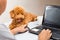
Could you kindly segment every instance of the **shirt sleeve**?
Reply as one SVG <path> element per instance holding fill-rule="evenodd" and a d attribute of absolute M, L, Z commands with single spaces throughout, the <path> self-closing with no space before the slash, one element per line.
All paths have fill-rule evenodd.
<path fill-rule="evenodd" d="M 0 25 L 0 40 L 15 40 L 15 37 L 14 36 L 10 31 L 8 27 L 5 26 L 7 25 L 1 24 Z"/>

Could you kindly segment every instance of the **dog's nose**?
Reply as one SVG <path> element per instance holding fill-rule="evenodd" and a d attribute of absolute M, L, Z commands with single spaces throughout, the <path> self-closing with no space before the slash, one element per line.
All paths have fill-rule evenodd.
<path fill-rule="evenodd" d="M 15 19 L 21 19 L 19 18 L 24 19 L 24 16 L 22 15 L 17 15 L 16 14 Z"/>
<path fill-rule="evenodd" d="M 22 20 L 25 18 L 20 18 Z"/>

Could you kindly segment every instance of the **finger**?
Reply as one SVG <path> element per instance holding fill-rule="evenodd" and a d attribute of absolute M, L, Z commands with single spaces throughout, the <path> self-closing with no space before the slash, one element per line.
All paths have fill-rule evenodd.
<path fill-rule="evenodd" d="M 21 26 L 24 27 L 24 28 L 28 26 L 26 25 Z"/>
<path fill-rule="evenodd" d="M 46 34 L 50 37 L 52 36 L 52 33 L 50 33 Z"/>
<path fill-rule="evenodd" d="M 28 28 L 24 28 L 27 30 L 28 30 Z"/>
<path fill-rule="evenodd" d="M 25 25 L 23 25 L 19 27 L 25 28 L 28 26 Z"/>
<path fill-rule="evenodd" d="M 40 32 L 44 32 L 46 30 L 44 29 Z"/>
<path fill-rule="evenodd" d="M 52 35 L 52 33 L 48 35 L 48 39 L 50 39 Z"/>
<path fill-rule="evenodd" d="M 44 31 L 45 31 L 45 29 L 41 30 Z"/>
<path fill-rule="evenodd" d="M 51 38 L 52 34 L 52 32 L 50 35 Z"/>
<path fill-rule="evenodd" d="M 50 34 L 51 32 L 51 30 L 47 29 L 46 32 L 47 30 Z"/>
<path fill-rule="evenodd" d="M 27 31 L 28 29 L 29 28 L 25 28 L 24 31 Z"/>
<path fill-rule="evenodd" d="M 49 31 L 49 29 L 46 30 Z"/>
<path fill-rule="evenodd" d="M 45 32 L 45 29 L 43 29 L 39 34 L 40 36 L 40 34 Z"/>
<path fill-rule="evenodd" d="M 45 29 L 44 29 L 40 32 L 43 33 L 45 32 Z"/>

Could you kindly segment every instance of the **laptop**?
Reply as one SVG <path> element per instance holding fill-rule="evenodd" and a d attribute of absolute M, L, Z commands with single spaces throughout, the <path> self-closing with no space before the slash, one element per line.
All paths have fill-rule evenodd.
<path fill-rule="evenodd" d="M 42 31 L 40 30 L 46 29 L 50 29 L 52 32 L 52 37 L 51 38 L 55 39 L 60 40 L 60 6 L 51 5 L 47 5 L 45 8 L 45 11 L 43 17 L 42 25 L 40 25 L 29 30 L 29 32 L 37 35 Z M 36 32 L 36 30 L 37 30 L 37 31 Z"/>

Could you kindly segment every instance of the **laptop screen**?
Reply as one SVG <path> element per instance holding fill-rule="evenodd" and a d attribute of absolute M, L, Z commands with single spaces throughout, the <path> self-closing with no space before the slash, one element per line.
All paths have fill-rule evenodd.
<path fill-rule="evenodd" d="M 60 7 L 58 6 L 46 6 L 46 7 L 43 20 L 43 24 L 48 25 L 51 27 L 60 28 Z"/>

